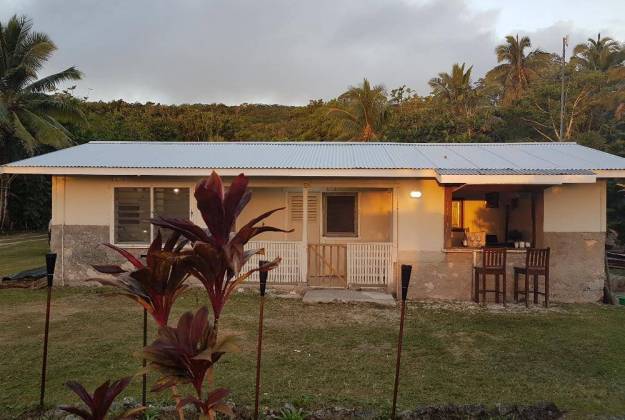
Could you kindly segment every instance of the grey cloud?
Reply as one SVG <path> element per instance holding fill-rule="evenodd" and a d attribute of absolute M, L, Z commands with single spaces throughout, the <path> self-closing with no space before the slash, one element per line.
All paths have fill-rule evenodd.
<path fill-rule="evenodd" d="M 14 13 L 27 14 L 34 19 L 36 29 L 47 32 L 60 47 L 46 71 L 54 71 L 75 64 L 87 75 L 79 85 L 79 93 L 88 95 L 91 99 L 153 101 L 168 103 L 199 102 L 222 102 L 226 103 L 255 102 L 301 104 L 311 99 L 335 97 L 349 85 L 357 83 L 365 76 L 376 83 L 383 83 L 390 89 L 405 83 L 423 93 L 428 93 L 427 80 L 438 72 L 448 70 L 454 62 L 466 62 L 474 65 L 478 77 L 496 62 L 494 57 L 496 12 L 474 12 L 461 0 L 419 2 L 396 0 L 318 0 L 312 1 L 280 0 L 191 0 L 187 1 L 141 0 L 130 1 L 114 0 L 99 1 L 91 0 L 31 0 L 22 2 L 4 2 L 2 20 Z M 557 25 L 535 34 L 538 41 L 547 43 L 561 28 Z"/>

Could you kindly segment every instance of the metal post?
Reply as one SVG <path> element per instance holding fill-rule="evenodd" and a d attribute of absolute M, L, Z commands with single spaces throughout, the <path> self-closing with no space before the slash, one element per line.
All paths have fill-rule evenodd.
<path fill-rule="evenodd" d="M 263 326 L 264 310 L 264 300 L 266 288 L 268 273 L 267 271 L 260 271 L 259 273 L 260 283 L 259 281 L 260 293 L 259 324 L 258 329 L 257 354 L 256 369 L 255 401 L 255 412 L 254 419 L 259 419 L 259 402 L 260 380 L 261 350 L 262 351 Z M 259 267 L 261 267 L 269 262 L 260 260 L 259 263 Z"/>
<path fill-rule="evenodd" d="M 145 408 L 147 397 L 147 372 L 144 371 L 142 378 L 142 404 Z M 145 348 L 147 345 L 147 311 L 145 308 L 143 311 L 143 347 Z M 145 357 L 142 361 L 142 365 L 145 371 L 147 363 Z"/>
<path fill-rule="evenodd" d="M 396 366 L 394 387 L 393 396 L 393 401 L 391 419 L 396 419 L 396 406 L 399 381 L 400 362 L 401 356 L 403 337 L 403 333 L 405 314 L 405 307 L 409 283 L 412 269 L 412 265 L 401 265 L 401 307 L 400 324 L 397 351 Z"/>
<path fill-rule="evenodd" d="M 564 141 L 564 124 L 565 102 L 565 67 L 566 61 L 565 57 L 566 51 L 566 47 L 568 44 L 568 36 L 562 38 L 562 52 L 561 75 L 561 96 L 560 119 L 560 141 Z"/>
<path fill-rule="evenodd" d="M 40 407 L 43 408 L 44 404 L 46 378 L 48 343 L 49 331 L 50 311 L 51 297 L 56 259 L 57 255 L 54 253 L 48 253 L 46 256 L 47 289 L 46 314 L 44 332 L 44 342 L 42 366 L 40 390 Z"/>

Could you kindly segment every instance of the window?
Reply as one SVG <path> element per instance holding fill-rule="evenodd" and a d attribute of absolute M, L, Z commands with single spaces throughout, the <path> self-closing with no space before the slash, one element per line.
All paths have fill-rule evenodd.
<path fill-rule="evenodd" d="M 188 219 L 190 214 L 190 206 L 189 202 L 190 192 L 189 188 L 166 188 L 156 187 L 152 189 L 147 187 L 136 188 L 132 187 L 114 188 L 114 242 L 118 244 L 148 244 L 153 237 L 154 233 L 149 220 L 153 216 L 159 216 L 181 218 Z"/>
<path fill-rule="evenodd" d="M 189 188 L 154 188 L 154 203 L 153 210 L 154 216 L 159 216 L 181 218 L 185 219 L 189 217 Z"/>
<path fill-rule="evenodd" d="M 451 218 L 452 220 L 451 225 L 452 229 L 457 230 L 462 230 L 464 227 L 464 200 L 452 200 L 452 211 Z"/>
<path fill-rule="evenodd" d="M 357 193 L 327 193 L 323 195 L 324 213 L 324 236 L 336 236 L 338 237 L 349 236 L 353 237 L 358 235 L 357 204 Z"/>
<path fill-rule="evenodd" d="M 114 239 L 115 243 L 146 243 L 150 241 L 150 192 L 149 188 L 116 188 L 114 192 L 115 210 L 115 226 Z"/>

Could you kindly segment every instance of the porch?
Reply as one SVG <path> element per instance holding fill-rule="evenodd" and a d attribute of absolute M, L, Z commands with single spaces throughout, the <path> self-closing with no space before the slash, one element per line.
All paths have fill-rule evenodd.
<path fill-rule="evenodd" d="M 248 249 L 265 248 L 265 256 L 255 256 L 248 263 L 250 267 L 257 265 L 260 259 L 283 258 L 280 266 L 269 275 L 269 282 L 278 285 L 304 285 L 314 288 L 376 288 L 388 290 L 394 285 L 393 278 L 396 249 L 394 245 L 396 214 L 394 202 L 396 195 L 392 184 L 382 185 L 368 185 L 351 181 L 342 181 L 329 186 L 321 184 L 306 184 L 302 187 L 265 185 L 257 183 L 253 188 L 253 199 L 240 217 L 241 224 L 257 214 L 273 208 L 284 206 L 286 210 L 273 214 L 266 223 L 276 226 L 285 226 L 294 230 L 288 233 L 270 232 L 259 236 L 260 240 L 252 241 L 247 245 Z M 258 275 L 253 275 L 249 281 L 258 282 Z"/>

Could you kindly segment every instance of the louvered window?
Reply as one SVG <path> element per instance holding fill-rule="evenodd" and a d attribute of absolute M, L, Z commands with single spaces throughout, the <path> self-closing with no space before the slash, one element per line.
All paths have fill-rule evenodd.
<path fill-rule="evenodd" d="M 151 229 L 149 221 L 150 215 L 150 188 L 115 188 L 114 194 L 115 208 L 115 235 L 114 239 L 115 243 L 139 244 L 149 242 Z"/>
<path fill-rule="evenodd" d="M 301 222 L 303 219 L 303 193 L 288 193 L 288 203 L 289 217 L 291 222 Z M 308 198 L 308 213 L 307 217 L 309 222 L 316 222 L 318 217 L 319 201 L 319 195 L 314 193 L 309 193 Z"/>
<path fill-rule="evenodd" d="M 151 226 L 149 221 L 152 216 L 174 217 L 184 219 L 188 219 L 190 215 L 190 188 L 180 188 L 176 187 L 170 188 L 156 187 L 152 189 L 145 187 L 123 187 L 114 189 L 114 242 L 118 244 L 135 244 L 142 245 L 150 243 L 156 231 Z"/>

